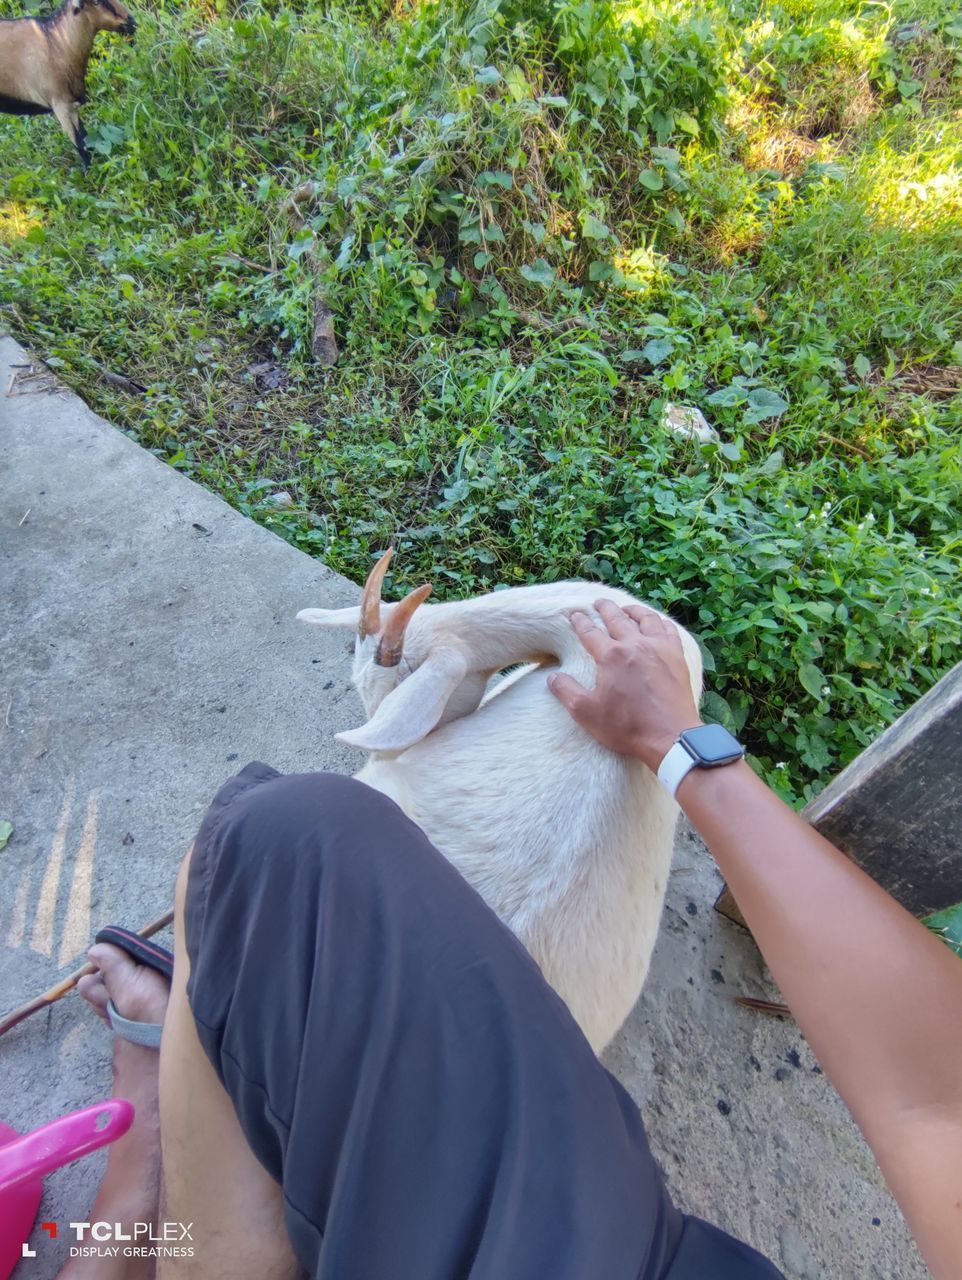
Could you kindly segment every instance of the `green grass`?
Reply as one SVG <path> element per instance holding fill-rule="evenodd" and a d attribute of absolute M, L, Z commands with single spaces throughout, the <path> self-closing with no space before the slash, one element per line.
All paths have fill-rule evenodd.
<path fill-rule="evenodd" d="M 956 954 L 962 957 L 962 902 L 942 911 L 931 914 L 922 921 L 934 932 L 946 942 Z"/>
<path fill-rule="evenodd" d="M 53 122 L 0 117 L 0 294 L 5 322 L 105 415 L 152 450 L 312 554 L 359 580 L 385 545 L 396 544 L 396 591 L 430 577 L 442 597 L 579 574 L 622 585 L 669 610 L 700 636 L 711 673 L 705 711 L 743 734 L 762 773 L 792 800 L 808 797 L 962 656 L 962 18 L 937 0 L 861 5 L 839 0 L 709 0 L 576 4 L 570 0 L 331 5 L 304 0 L 300 6 L 167 4 L 140 11 L 137 43 L 104 42 L 91 71 L 86 122 L 96 163 L 85 177 Z M 666 402 L 699 406 L 722 435 L 718 446 L 682 442 L 661 424 Z M 310 354 L 316 298 L 332 309 L 341 359 L 326 370 Z M 107 368 L 147 386 L 146 396 L 121 394 L 101 378 Z M 294 501 L 281 509 L 269 499 L 280 488 Z"/>

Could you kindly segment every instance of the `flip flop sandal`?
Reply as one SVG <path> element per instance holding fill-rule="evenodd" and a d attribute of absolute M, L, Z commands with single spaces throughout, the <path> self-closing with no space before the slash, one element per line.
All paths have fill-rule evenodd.
<path fill-rule="evenodd" d="M 95 942 L 113 945 L 124 951 L 139 964 L 149 967 L 162 975 L 170 982 L 173 974 L 173 956 L 171 952 L 155 943 L 119 926 L 107 926 L 96 933 Z M 119 1014 L 111 999 L 107 1005 L 108 1019 L 115 1034 L 134 1044 L 156 1049 L 160 1046 L 163 1024 L 153 1024 L 129 1020 Z"/>

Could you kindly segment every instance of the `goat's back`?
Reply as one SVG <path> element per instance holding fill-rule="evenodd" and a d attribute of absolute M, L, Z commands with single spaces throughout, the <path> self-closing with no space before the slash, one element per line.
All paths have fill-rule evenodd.
<path fill-rule="evenodd" d="M 593 605 L 601 598 L 623 606 L 652 608 L 619 588 L 604 588 L 593 582 L 564 581 L 501 590 L 466 600 L 422 607 L 414 616 L 404 650 L 428 650 L 451 635 L 470 647 L 479 664 L 495 671 L 522 662 L 554 660 L 560 668 L 590 686 L 594 681 L 594 664 L 569 622 L 572 611 L 581 611 L 598 619 Z M 701 654 L 691 634 L 678 627 L 694 690 L 700 695 Z"/>
<path fill-rule="evenodd" d="M 470 715 L 446 724 L 395 758 L 373 758 L 358 776 L 395 799 L 527 947 L 599 1052 L 612 1038 L 638 997 L 654 946 L 671 857 L 677 808 L 644 765 L 606 750 L 578 726 L 546 688 L 547 670 L 538 667 L 521 675 Z M 574 674 L 583 679 L 586 673 L 579 657 Z"/>

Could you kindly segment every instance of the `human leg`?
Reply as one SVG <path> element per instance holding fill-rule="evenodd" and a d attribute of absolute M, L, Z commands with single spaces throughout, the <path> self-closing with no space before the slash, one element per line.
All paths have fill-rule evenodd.
<path fill-rule="evenodd" d="M 220 791 L 179 878 L 175 992 L 165 1024 L 162 1075 L 167 1220 L 192 1222 L 193 1259 L 161 1263 L 161 1277 L 290 1277 L 302 1267 L 316 1280 L 619 1280 L 763 1280 L 779 1273 L 746 1246 L 677 1213 L 669 1201 L 633 1103 L 595 1058 L 571 1016 L 514 937 L 390 800 L 351 780 L 322 774 L 283 778 L 262 766 L 250 766 Z"/>
<path fill-rule="evenodd" d="M 330 775 L 277 776 L 264 772 L 235 780 L 238 790 L 203 827 L 192 856 L 183 915 L 191 969 L 188 996 L 202 1046 L 230 1096 L 244 1135 L 265 1169 L 283 1186 L 285 1221 L 296 1257 L 317 1280 L 461 1280 L 660 1276 L 678 1240 L 682 1221 L 668 1199 L 632 1102 L 599 1063 L 570 1015 L 522 947 L 469 886 L 390 800 L 355 781 Z"/>
<path fill-rule="evenodd" d="M 281 1189 L 253 1155 L 240 1127 L 231 1101 L 201 1047 L 186 995 L 191 963 L 184 942 L 184 905 L 191 855 L 189 851 L 178 877 L 175 894 L 175 951 L 174 974 L 161 1049 L 160 1067 L 163 1167 L 162 1219 L 191 1225 L 192 1256 L 162 1259 L 158 1273 L 163 1280 L 183 1276 L 196 1280 L 288 1280 L 301 1274 L 283 1225 Z"/>
<path fill-rule="evenodd" d="M 105 1173 L 89 1215 L 89 1221 L 120 1224 L 129 1234 L 134 1223 L 153 1223 L 157 1216 L 160 1179 L 158 1092 L 158 1052 L 115 1037 L 112 1062 L 113 1096 L 127 1098 L 135 1107 L 135 1119 L 129 1131 L 109 1148 Z M 106 1023 L 108 1000 L 112 999 L 120 1014 L 136 1022 L 163 1023 L 169 987 L 162 975 L 135 963 L 128 954 L 113 945 L 97 944 L 87 954 L 99 971 L 80 980 L 78 992 Z M 151 1259 L 117 1256 L 76 1257 L 60 1273 L 60 1280 L 146 1280 L 155 1273 Z"/>

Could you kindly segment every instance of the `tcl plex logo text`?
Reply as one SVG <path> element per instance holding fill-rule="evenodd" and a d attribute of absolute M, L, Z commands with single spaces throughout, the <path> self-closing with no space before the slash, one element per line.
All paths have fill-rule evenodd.
<path fill-rule="evenodd" d="M 70 1257 L 101 1257 L 193 1257 L 192 1234 L 193 1223 L 166 1222 L 161 1224 L 138 1222 L 126 1224 L 99 1222 L 70 1222 L 69 1227 L 76 1243 L 70 1246 Z M 58 1231 L 57 1223 L 42 1223 L 51 1239 L 56 1238 Z M 25 1242 L 22 1249 L 22 1257 L 37 1257 L 36 1251 Z"/>

